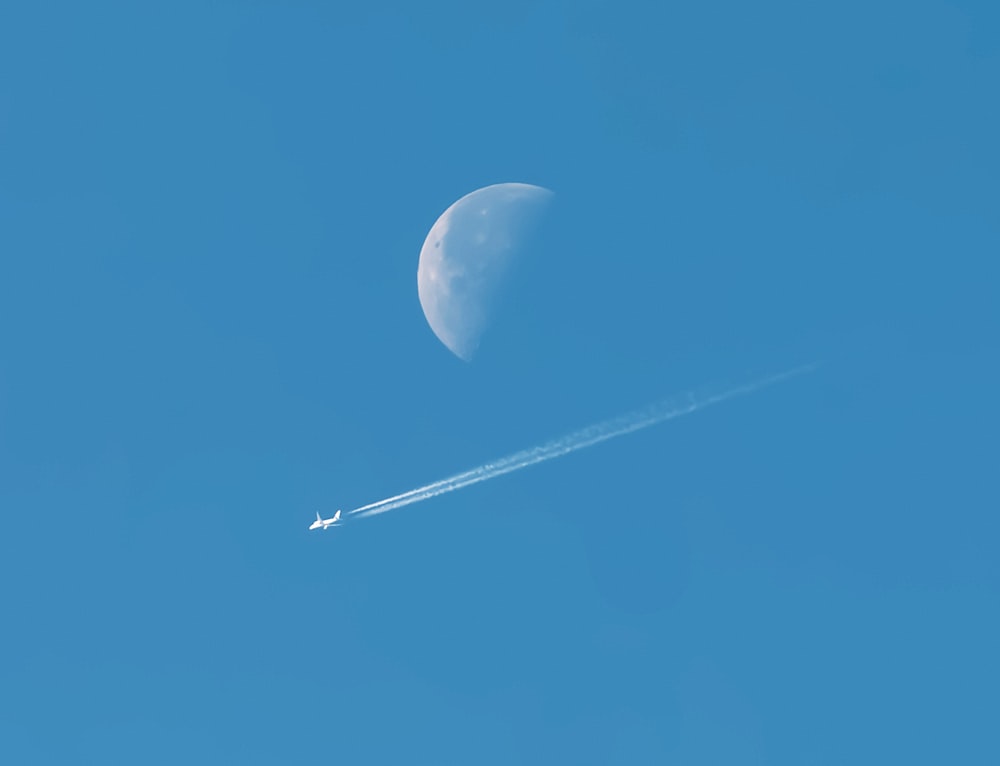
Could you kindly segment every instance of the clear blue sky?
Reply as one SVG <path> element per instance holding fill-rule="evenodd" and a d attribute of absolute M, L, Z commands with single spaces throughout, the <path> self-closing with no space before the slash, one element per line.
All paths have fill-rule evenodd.
<path fill-rule="evenodd" d="M 536 3 L 174 2 L 9 2 L 0 13 L 0 762 L 15 764 L 337 763 L 354 764 L 998 764 L 1000 589 L 998 498 L 1000 214 L 1000 13 L 995 2 Z M 449 354 L 426 325 L 416 294 L 417 256 L 427 231 L 447 205 L 476 188 L 505 180 L 543 185 L 557 197 L 512 306 L 470 365 Z M 819 360 L 817 373 L 551 463 L 327 533 L 306 531 L 315 512 L 356 507 L 690 387 L 733 382 Z"/>

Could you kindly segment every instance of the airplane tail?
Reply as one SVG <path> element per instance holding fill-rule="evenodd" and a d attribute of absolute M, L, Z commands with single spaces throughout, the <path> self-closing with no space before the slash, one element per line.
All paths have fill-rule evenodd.
<path fill-rule="evenodd" d="M 321 522 L 322 520 L 321 516 L 319 512 L 317 512 L 316 517 L 318 519 L 316 520 Z"/>
<path fill-rule="evenodd" d="M 332 521 L 336 522 L 340 519 L 341 511 L 342 510 L 338 509 L 335 514 L 332 520 Z"/>

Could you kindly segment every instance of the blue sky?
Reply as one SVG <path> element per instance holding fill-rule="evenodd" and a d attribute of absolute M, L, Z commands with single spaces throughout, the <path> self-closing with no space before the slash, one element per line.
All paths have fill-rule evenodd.
<path fill-rule="evenodd" d="M 710 3 L 277 3 L 5 3 L 0 18 L 0 760 L 12 763 L 589 763 L 790 764 L 996 762 L 1000 628 L 996 470 L 1000 123 L 1000 17 L 988 2 Z M 451 356 L 426 325 L 416 294 L 417 254 L 434 219 L 464 193 L 503 180 L 543 185 L 557 197 L 511 303 L 471 365 Z M 535 468 L 323 534 L 305 530 L 315 512 L 356 507 L 689 388 L 735 382 L 820 360 L 816 373 Z"/>

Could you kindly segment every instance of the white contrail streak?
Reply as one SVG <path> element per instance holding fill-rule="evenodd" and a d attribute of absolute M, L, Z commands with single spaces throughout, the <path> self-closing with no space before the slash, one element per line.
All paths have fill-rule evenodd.
<path fill-rule="evenodd" d="M 699 398 L 694 392 L 659 403 L 582 429 L 535 447 L 523 450 L 450 477 L 350 511 L 348 515 L 361 514 L 360 518 L 369 517 L 419 502 L 562 456 L 581 449 L 679 417 L 735 397 L 748 394 L 775 383 L 814 369 L 816 365 L 809 365 L 726 390 L 720 393 Z"/>

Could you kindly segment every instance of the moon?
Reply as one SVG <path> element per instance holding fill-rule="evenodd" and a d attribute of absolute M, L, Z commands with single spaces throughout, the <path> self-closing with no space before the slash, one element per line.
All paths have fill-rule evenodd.
<path fill-rule="evenodd" d="M 473 358 L 527 237 L 553 196 L 553 192 L 543 187 L 521 183 L 499 183 L 473 191 L 452 204 L 437 220 L 427 236 L 421 249 L 417 273 L 418 293 L 423 312 L 431 328 L 440 341 L 459 358 L 467 362 Z"/>

